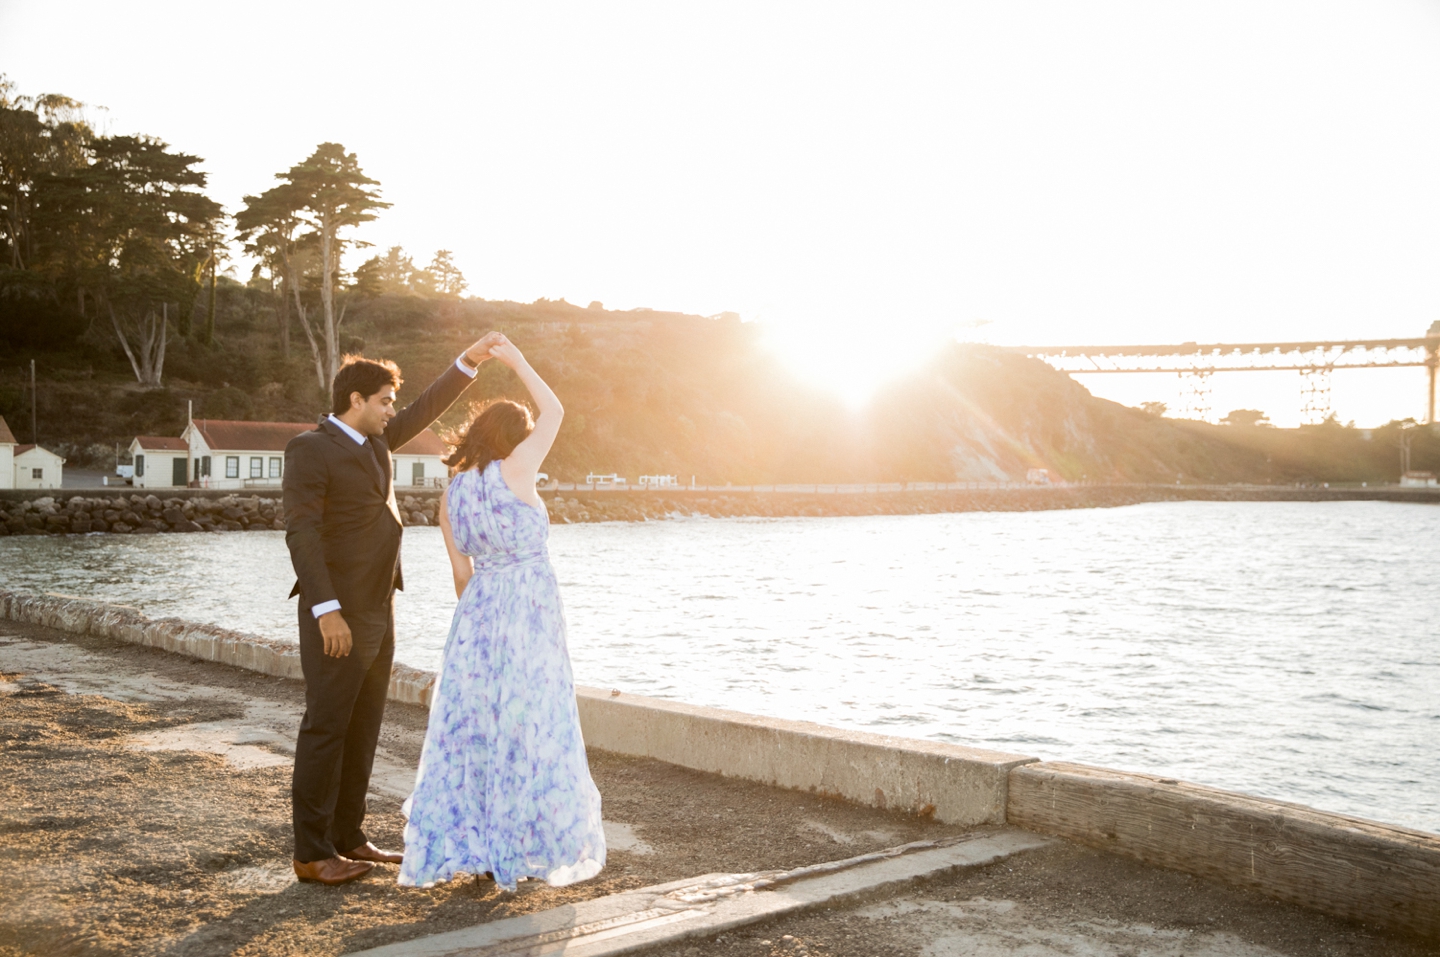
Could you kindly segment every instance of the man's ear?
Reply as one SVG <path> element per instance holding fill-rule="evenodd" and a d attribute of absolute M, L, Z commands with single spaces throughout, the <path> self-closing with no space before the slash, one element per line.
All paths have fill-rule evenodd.
<path fill-rule="evenodd" d="M 358 392 L 352 391 L 350 394 L 350 409 L 353 411 L 363 408 L 365 401 L 365 397 Z"/>

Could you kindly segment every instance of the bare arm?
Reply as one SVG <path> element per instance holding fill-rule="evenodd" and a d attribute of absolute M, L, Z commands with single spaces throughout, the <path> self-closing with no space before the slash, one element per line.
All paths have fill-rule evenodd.
<path fill-rule="evenodd" d="M 526 387 L 535 403 L 538 413 L 533 431 L 501 464 L 501 473 L 510 489 L 520 498 L 530 504 L 538 506 L 542 504 L 535 487 L 538 472 L 555 441 L 565 411 L 555 393 L 533 369 L 514 345 L 507 341 L 492 348 L 491 354 L 511 368 Z"/>
<path fill-rule="evenodd" d="M 473 559 L 458 549 L 454 539 L 453 530 L 448 515 L 448 487 L 442 494 L 438 511 L 439 521 L 451 566 L 457 599 L 462 594 L 473 574 Z"/>

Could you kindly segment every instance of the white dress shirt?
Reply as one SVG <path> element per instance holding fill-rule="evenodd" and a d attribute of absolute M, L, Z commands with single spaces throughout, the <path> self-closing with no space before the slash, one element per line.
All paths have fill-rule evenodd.
<path fill-rule="evenodd" d="M 348 425 L 333 413 L 328 416 L 328 421 L 340 429 L 350 438 L 361 446 L 367 445 L 368 437 Z M 312 606 L 312 613 L 316 619 L 332 611 L 339 611 L 341 607 L 339 600 L 330 600 Z M 464 363 L 461 356 L 456 358 L 455 365 L 457 369 L 472 379 L 476 377 L 479 368 L 473 369 Z"/>

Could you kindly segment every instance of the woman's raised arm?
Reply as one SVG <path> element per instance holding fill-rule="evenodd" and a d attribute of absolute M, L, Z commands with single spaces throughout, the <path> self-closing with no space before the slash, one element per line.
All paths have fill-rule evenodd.
<path fill-rule="evenodd" d="M 535 403 L 538 412 L 533 430 L 501 464 L 501 471 L 507 485 L 516 495 L 529 504 L 539 506 L 541 502 L 535 488 L 537 475 L 556 438 L 565 411 L 555 393 L 535 371 L 517 348 L 509 340 L 491 348 L 491 354 L 512 369 L 526 387 Z"/>

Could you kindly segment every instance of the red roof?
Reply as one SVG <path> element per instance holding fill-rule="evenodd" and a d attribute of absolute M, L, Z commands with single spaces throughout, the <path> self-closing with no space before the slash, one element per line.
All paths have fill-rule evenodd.
<path fill-rule="evenodd" d="M 17 441 L 8 426 L 3 417 L 0 417 L 0 444 L 15 444 Z"/>
<path fill-rule="evenodd" d="M 212 451 L 283 451 L 290 440 L 300 433 L 314 430 L 316 425 L 308 423 L 279 423 L 205 419 L 195 421 L 195 425 Z M 449 449 L 433 431 L 425 430 L 401 448 L 393 451 L 397 454 L 424 455 L 447 455 Z M 171 440 L 182 443 L 177 447 L 184 448 L 182 440 Z"/>
<path fill-rule="evenodd" d="M 41 451 L 58 458 L 57 454 L 35 444 L 23 444 L 16 447 L 13 454 L 17 458 L 26 453 L 32 450 L 38 449 Z"/>
<path fill-rule="evenodd" d="M 188 447 L 187 443 L 181 438 L 149 436 L 137 436 L 135 440 L 143 450 L 149 450 L 160 451 L 164 450 L 173 451 L 185 451 Z"/>
<path fill-rule="evenodd" d="M 29 451 L 37 447 L 35 444 L 21 444 L 23 445 L 18 445 L 13 454 L 17 456 Z"/>
<path fill-rule="evenodd" d="M 267 451 L 282 452 L 290 440 L 301 433 L 314 430 L 316 426 L 312 423 L 284 423 L 202 419 L 193 422 L 210 449 L 216 451 Z"/>
<path fill-rule="evenodd" d="M 394 450 L 394 454 L 422 455 L 435 455 L 444 456 L 449 453 L 449 448 L 433 431 L 426 429 L 398 449 Z"/>

